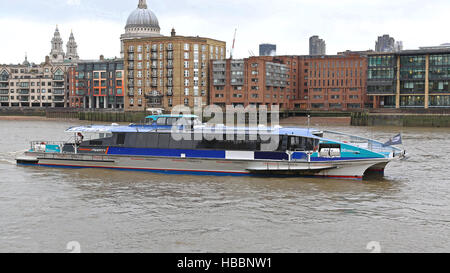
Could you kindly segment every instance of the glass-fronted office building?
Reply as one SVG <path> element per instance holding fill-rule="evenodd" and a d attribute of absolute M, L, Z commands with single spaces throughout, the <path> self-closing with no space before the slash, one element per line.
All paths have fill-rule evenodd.
<path fill-rule="evenodd" d="M 425 50 L 410 50 L 393 53 L 371 53 L 368 57 L 368 71 L 367 94 L 373 98 L 373 104 L 374 108 L 427 108 L 450 107 L 450 91 L 449 87 L 450 75 L 450 49 L 429 49 Z"/>

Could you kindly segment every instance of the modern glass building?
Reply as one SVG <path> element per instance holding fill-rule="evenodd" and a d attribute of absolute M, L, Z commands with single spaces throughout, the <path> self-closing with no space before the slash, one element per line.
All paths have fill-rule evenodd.
<path fill-rule="evenodd" d="M 450 107 L 450 91 L 449 87 L 450 75 L 450 49 L 428 50 L 410 50 L 393 53 L 373 53 L 368 55 L 368 71 L 367 94 L 373 98 L 373 104 L 374 108 L 425 108 Z"/>

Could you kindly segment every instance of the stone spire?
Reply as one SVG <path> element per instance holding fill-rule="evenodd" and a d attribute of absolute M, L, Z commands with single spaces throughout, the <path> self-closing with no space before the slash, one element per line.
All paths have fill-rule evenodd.
<path fill-rule="evenodd" d="M 78 60 L 79 58 L 77 51 L 77 44 L 75 41 L 75 40 L 72 30 L 71 32 L 68 43 L 67 44 L 67 50 L 66 59 L 71 60 Z"/>
<path fill-rule="evenodd" d="M 30 62 L 29 64 L 27 57 L 27 53 L 25 53 L 25 59 L 23 63 L 21 64 L 25 66 L 30 66 Z"/>
<path fill-rule="evenodd" d="M 63 41 L 60 34 L 58 27 L 57 25 L 55 31 L 54 36 L 51 42 L 52 46 L 51 52 L 50 53 L 50 57 L 52 62 L 63 62 L 64 60 L 64 58 Z"/>
<path fill-rule="evenodd" d="M 146 1 L 147 0 L 139 0 L 138 8 L 141 9 L 147 9 L 148 7 Z"/>

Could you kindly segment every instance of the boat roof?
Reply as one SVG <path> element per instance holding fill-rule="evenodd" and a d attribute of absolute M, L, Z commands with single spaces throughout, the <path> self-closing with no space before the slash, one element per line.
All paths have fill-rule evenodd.
<path fill-rule="evenodd" d="M 156 121 L 157 119 L 162 118 L 194 118 L 198 118 L 198 116 L 194 115 L 183 115 L 179 114 L 181 115 L 151 115 L 146 117 L 146 119 L 152 119 Z"/>
<path fill-rule="evenodd" d="M 316 134 L 322 132 L 319 130 L 305 128 L 291 127 L 234 127 L 218 126 L 212 127 L 203 125 L 201 126 L 195 126 L 193 132 L 204 131 L 211 134 L 218 133 L 227 133 L 227 131 L 234 131 L 257 132 L 265 134 L 274 134 L 292 136 L 299 136 L 311 138 L 320 138 L 313 134 Z M 127 126 L 115 125 L 90 125 L 86 126 L 78 126 L 69 128 L 65 131 L 68 133 L 116 133 L 139 132 L 143 133 L 150 132 L 171 132 L 171 129 L 164 129 L 151 125 L 131 125 Z"/>

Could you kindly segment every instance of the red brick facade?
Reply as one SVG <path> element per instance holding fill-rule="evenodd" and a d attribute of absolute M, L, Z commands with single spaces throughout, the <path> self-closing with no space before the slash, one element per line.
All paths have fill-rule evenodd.
<path fill-rule="evenodd" d="M 364 108 L 368 99 L 366 95 L 367 63 L 367 58 L 359 54 L 348 54 L 329 56 L 287 56 L 265 57 L 252 57 L 241 60 L 212 61 L 210 76 L 210 104 L 216 104 L 220 106 L 231 105 L 255 106 L 268 105 L 279 105 L 280 109 L 291 110 L 348 110 Z"/>

